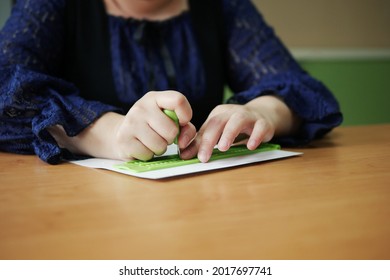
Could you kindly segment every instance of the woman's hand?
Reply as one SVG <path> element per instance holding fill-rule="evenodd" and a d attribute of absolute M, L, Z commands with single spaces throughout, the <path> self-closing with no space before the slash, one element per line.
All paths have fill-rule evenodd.
<path fill-rule="evenodd" d="M 181 131 L 178 144 L 181 149 L 184 149 L 196 135 L 196 129 L 190 122 L 192 115 L 192 109 L 187 99 L 181 93 L 174 91 L 153 91 L 146 94 L 134 104 L 125 116 L 111 112 L 105 114 L 75 137 L 68 137 L 61 127 L 54 127 L 49 130 L 60 146 L 67 149 L 76 154 L 83 154 L 98 157 L 126 160 L 137 159 L 146 160 L 150 159 L 155 155 L 162 155 L 166 150 L 168 145 L 173 142 L 179 131 L 175 123 L 168 116 L 163 113 L 162 109 L 167 109 L 175 111 L 180 121 Z"/>
<path fill-rule="evenodd" d="M 226 104 L 217 106 L 210 114 L 208 118 L 202 126 L 195 139 L 188 148 L 182 151 L 181 156 L 185 160 L 193 157 L 197 154 L 199 159 L 203 162 L 206 162 L 210 159 L 213 149 L 216 145 L 220 151 L 225 151 L 229 149 L 231 145 L 238 140 L 242 140 L 243 136 L 246 137 L 246 144 L 248 149 L 254 150 L 263 142 L 268 142 L 276 135 L 283 135 L 294 132 L 299 125 L 299 120 L 285 104 L 282 100 L 274 96 L 261 96 L 244 105 L 240 105 Z"/>
<path fill-rule="evenodd" d="M 150 92 L 134 104 L 125 117 L 119 124 L 115 131 L 118 157 L 122 159 L 131 158 L 135 158 L 143 160 L 147 160 L 151 158 L 155 155 L 162 155 L 166 150 L 168 145 L 172 144 L 179 132 L 178 128 L 172 120 L 168 116 L 163 113 L 162 109 L 167 109 L 175 111 L 182 128 L 179 138 L 179 147 L 185 148 L 196 133 L 195 127 L 190 122 L 192 115 L 192 110 L 190 105 L 185 96 L 178 92 L 172 91 L 166 91 L 162 92 Z"/>

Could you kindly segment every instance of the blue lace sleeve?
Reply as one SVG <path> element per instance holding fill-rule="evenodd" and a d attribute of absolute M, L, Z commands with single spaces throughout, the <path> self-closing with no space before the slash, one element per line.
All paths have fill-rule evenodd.
<path fill-rule="evenodd" d="M 68 153 L 60 148 L 45 128 L 58 124 L 62 125 L 69 136 L 73 136 L 77 134 L 105 112 L 115 110 L 113 107 L 97 102 L 87 101 L 79 97 L 77 88 L 67 82 L 56 77 L 61 63 L 63 40 L 63 11 L 65 0 L 19 0 L 14 7 L 11 15 L 0 34 L 0 150 L 26 154 L 36 154 L 43 160 L 52 164 L 57 163 Z"/>
<path fill-rule="evenodd" d="M 228 73 L 229 85 L 235 94 L 229 102 L 243 104 L 259 96 L 267 94 L 275 94 L 281 97 L 288 106 L 304 121 L 299 133 L 292 137 L 285 137 L 274 140 L 286 145 L 294 145 L 303 144 L 323 135 L 342 122 L 342 116 L 338 103 L 330 91 L 320 82 L 314 79 L 305 72 L 301 68 L 275 34 L 272 28 L 267 25 L 260 14 L 249 0 L 224 0 L 224 8 L 228 50 Z"/>

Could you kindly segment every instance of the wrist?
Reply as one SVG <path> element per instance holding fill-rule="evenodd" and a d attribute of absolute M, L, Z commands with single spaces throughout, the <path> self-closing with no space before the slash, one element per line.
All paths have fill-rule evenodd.
<path fill-rule="evenodd" d="M 118 128 L 123 120 L 124 116 L 113 112 L 109 112 L 104 114 L 93 122 L 79 134 L 73 138 L 73 143 L 79 148 L 82 153 L 95 157 L 108 158 L 118 158 L 116 151 L 115 138 L 117 134 Z"/>
<path fill-rule="evenodd" d="M 77 135 L 72 137 L 69 137 L 62 126 L 58 125 L 48 128 L 49 133 L 53 136 L 60 148 L 64 148 L 75 154 L 106 158 L 116 158 L 115 147 L 115 140 L 116 132 L 121 121 L 124 116 L 113 112 L 109 112 L 104 114 L 84 129 Z"/>

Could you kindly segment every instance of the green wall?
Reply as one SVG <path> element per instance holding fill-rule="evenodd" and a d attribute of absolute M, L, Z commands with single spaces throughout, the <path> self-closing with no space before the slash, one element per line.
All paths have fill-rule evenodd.
<path fill-rule="evenodd" d="M 339 102 L 342 111 L 344 116 L 343 126 L 390 123 L 390 57 L 382 60 L 378 59 L 348 59 L 344 60 L 339 58 L 337 59 L 322 59 L 298 60 L 302 67 L 313 76 L 325 84 L 334 94 Z M 225 91 L 225 100 L 232 95 L 231 91 L 227 88 Z"/>
<path fill-rule="evenodd" d="M 344 126 L 353 125 L 383 123 L 390 123 L 390 58 L 379 60 L 381 59 L 366 60 L 368 59 L 343 60 L 339 59 L 335 60 L 320 60 L 300 61 L 302 67 L 315 77 L 322 81 L 335 95 L 339 101 L 344 117 Z"/>

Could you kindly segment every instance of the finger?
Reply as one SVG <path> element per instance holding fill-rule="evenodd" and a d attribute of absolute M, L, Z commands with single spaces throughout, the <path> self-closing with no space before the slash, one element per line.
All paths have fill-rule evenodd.
<path fill-rule="evenodd" d="M 230 118 L 226 124 L 219 141 L 218 144 L 218 149 L 221 151 L 227 151 L 234 142 L 241 132 L 251 130 L 252 121 L 248 118 L 246 114 L 240 113 L 234 113 Z"/>
<path fill-rule="evenodd" d="M 182 127 L 181 128 L 180 135 L 178 139 L 178 144 L 180 149 L 184 149 L 189 146 L 189 144 L 193 141 L 197 134 L 195 126 L 191 123 L 188 123 L 188 124 Z"/>
<path fill-rule="evenodd" d="M 120 158 L 126 161 L 130 160 L 137 159 L 145 161 L 152 159 L 154 155 L 154 153 L 149 149 L 141 142 L 137 139 L 136 140 L 135 138 L 127 143 L 126 143 L 125 147 L 121 148 L 122 154 Z"/>
<path fill-rule="evenodd" d="M 146 155 L 149 156 L 150 152 L 157 155 L 164 153 L 167 147 L 167 141 L 163 138 L 155 131 L 150 127 L 145 116 L 142 116 L 143 112 L 138 112 L 143 110 L 136 106 L 125 118 L 117 135 L 119 144 L 126 152 L 133 148 L 130 143 L 135 139 L 143 144 L 143 145 L 147 150 Z M 140 153 L 145 153 L 143 146 Z M 139 116 L 138 120 L 134 121 L 137 117 L 135 116 Z M 168 125 L 170 125 L 168 119 L 167 121 Z M 135 146 L 138 147 L 137 143 Z"/>
<path fill-rule="evenodd" d="M 166 143 L 171 144 L 174 140 L 178 134 L 179 130 L 175 123 L 169 117 L 165 115 L 161 109 L 155 106 L 154 102 L 151 103 L 144 99 L 144 103 L 138 102 L 130 109 L 125 118 L 121 131 L 123 134 L 122 139 L 128 141 L 129 137 L 125 138 L 127 134 L 136 135 L 143 142 L 151 131 L 156 133 L 162 137 Z"/>
<path fill-rule="evenodd" d="M 163 111 L 158 108 L 159 109 L 151 111 L 147 117 L 147 122 L 151 129 L 157 133 L 167 144 L 172 144 L 179 133 L 179 129 L 175 122 L 165 114 L 164 115 Z"/>
<path fill-rule="evenodd" d="M 148 127 L 149 128 L 140 130 L 135 134 L 138 140 L 148 149 L 154 154 L 157 155 L 162 155 L 167 150 L 168 142 L 157 133 L 152 128 Z"/>
<path fill-rule="evenodd" d="M 207 162 L 210 158 L 212 154 L 213 150 L 215 146 L 218 142 L 226 124 L 226 119 L 225 114 L 220 114 L 210 118 L 206 122 L 202 127 L 199 132 L 199 139 L 200 143 L 199 144 L 198 157 L 201 162 Z"/>
<path fill-rule="evenodd" d="M 175 111 L 178 118 L 181 126 L 186 125 L 192 118 L 192 109 L 186 97 L 181 93 L 176 91 L 168 90 L 169 91 L 154 92 L 155 101 L 157 106 L 161 109 L 166 109 Z"/>
<path fill-rule="evenodd" d="M 195 157 L 198 153 L 199 147 L 200 142 L 198 136 L 193 139 L 193 140 L 185 149 L 181 150 L 180 155 L 181 158 L 184 159 L 191 159 Z"/>
<path fill-rule="evenodd" d="M 253 150 L 257 148 L 262 142 L 268 142 L 272 139 L 273 135 L 272 130 L 269 124 L 264 120 L 257 120 L 255 124 L 252 132 L 248 140 L 247 144 L 247 148 L 251 150 Z"/>

